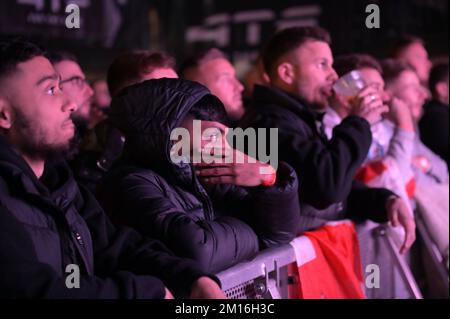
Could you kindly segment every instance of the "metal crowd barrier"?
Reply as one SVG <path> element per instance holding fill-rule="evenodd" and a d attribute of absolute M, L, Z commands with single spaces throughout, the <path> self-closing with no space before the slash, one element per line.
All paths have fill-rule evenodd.
<path fill-rule="evenodd" d="M 264 250 L 257 255 L 254 259 L 240 263 L 217 274 L 227 298 L 232 299 L 288 299 L 289 284 L 292 284 L 295 278 L 289 278 L 288 265 L 296 263 L 296 255 L 293 247 L 289 244 L 280 247 Z M 384 239 L 386 246 L 390 251 L 411 294 L 417 299 L 422 299 L 422 295 L 408 265 L 398 253 L 398 249 L 392 238 L 391 229 L 383 224 L 375 229 L 376 234 Z M 446 280 L 448 291 L 448 272 Z M 309 260 L 300 261 L 301 265 Z M 295 239 L 297 240 L 302 238 L 302 236 Z M 297 249 L 302 248 L 297 245 Z"/>
<path fill-rule="evenodd" d="M 418 233 L 424 249 L 422 249 L 424 265 L 426 273 L 428 285 L 428 295 L 432 298 L 449 298 L 449 274 L 445 259 L 432 239 L 423 219 L 418 213 L 416 217 L 416 222 Z"/>
<path fill-rule="evenodd" d="M 416 299 L 423 299 L 423 296 L 413 275 L 410 268 L 403 257 L 400 255 L 399 250 L 393 239 L 395 235 L 390 227 L 382 225 L 374 229 L 375 234 L 383 239 L 387 248 L 388 248 L 394 261 L 395 262 L 406 285 L 409 290 L 410 294 Z"/>
<path fill-rule="evenodd" d="M 295 255 L 294 248 L 290 245 L 285 245 L 280 247 L 268 249 L 261 252 L 252 260 L 240 263 L 217 274 L 227 298 L 232 299 L 288 299 L 288 285 L 289 281 L 287 267 L 290 264 L 295 262 Z"/>

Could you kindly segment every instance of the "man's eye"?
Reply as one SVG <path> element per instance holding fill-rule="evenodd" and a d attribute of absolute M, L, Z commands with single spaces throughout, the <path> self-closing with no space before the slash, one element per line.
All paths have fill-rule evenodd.
<path fill-rule="evenodd" d="M 48 95 L 54 95 L 59 91 L 61 91 L 61 85 L 57 85 L 59 86 L 53 86 L 49 88 L 46 92 Z"/>
<path fill-rule="evenodd" d="M 54 95 L 56 90 L 56 88 L 54 87 L 52 87 L 48 89 L 46 93 L 49 95 Z"/>

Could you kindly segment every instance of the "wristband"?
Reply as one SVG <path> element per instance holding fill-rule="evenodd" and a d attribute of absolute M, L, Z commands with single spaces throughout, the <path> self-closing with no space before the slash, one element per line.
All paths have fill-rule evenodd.
<path fill-rule="evenodd" d="M 262 175 L 262 183 L 260 183 L 264 186 L 269 187 L 274 185 L 276 181 L 276 171 L 272 172 L 274 173 L 266 174 Z"/>

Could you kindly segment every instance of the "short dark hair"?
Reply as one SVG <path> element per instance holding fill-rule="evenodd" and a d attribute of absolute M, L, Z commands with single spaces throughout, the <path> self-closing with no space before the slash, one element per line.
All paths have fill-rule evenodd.
<path fill-rule="evenodd" d="M 225 108 L 221 102 L 215 96 L 207 95 L 201 99 L 195 104 L 192 107 L 188 113 L 188 116 L 192 116 L 195 120 L 210 121 L 220 122 L 227 125 L 227 114 Z"/>
<path fill-rule="evenodd" d="M 0 41 L 0 79 L 1 79 L 10 75 L 15 71 L 18 64 L 29 60 L 35 57 L 40 56 L 45 56 L 45 52 L 42 48 L 35 44 L 31 42 L 17 38 L 8 40 Z"/>
<path fill-rule="evenodd" d="M 227 59 L 225 53 L 220 50 L 216 48 L 209 48 L 207 49 L 199 50 L 192 55 L 184 61 L 181 65 L 179 69 L 179 73 L 182 78 L 184 78 L 186 74 L 185 74 L 187 70 L 189 70 L 197 68 L 201 65 L 207 62 L 217 59 Z"/>
<path fill-rule="evenodd" d="M 390 57 L 394 58 L 398 58 L 401 52 L 406 48 L 412 44 L 417 43 L 419 43 L 424 46 L 425 44 L 424 40 L 420 37 L 409 34 L 402 34 L 393 41 L 390 47 L 389 54 Z"/>
<path fill-rule="evenodd" d="M 50 52 L 46 54 L 46 56 L 53 65 L 63 61 L 71 61 L 76 63 L 79 64 L 78 60 L 75 55 L 69 52 L 65 51 L 57 51 L 55 52 Z"/>
<path fill-rule="evenodd" d="M 409 64 L 402 61 L 400 61 L 396 59 L 385 59 L 387 60 L 383 60 L 381 64 L 383 72 L 383 78 L 386 84 L 392 83 L 394 81 L 405 71 L 411 71 L 415 73 L 415 71 Z"/>
<path fill-rule="evenodd" d="M 323 28 L 315 26 L 309 26 L 307 27 L 293 27 L 282 30 L 274 34 L 263 49 L 262 58 L 264 67 L 269 76 L 273 75 L 277 64 L 280 58 L 289 53 L 295 50 L 305 43 L 311 40 L 325 42 L 331 45 L 331 39 L 329 33 Z"/>
<path fill-rule="evenodd" d="M 135 50 L 133 51 L 125 52 L 117 57 L 110 66 L 107 73 L 107 82 L 109 91 L 112 96 L 116 94 L 121 89 L 129 84 L 137 82 L 142 75 L 150 73 L 157 68 L 175 68 L 175 59 L 171 56 L 163 52 L 142 50 Z"/>
<path fill-rule="evenodd" d="M 429 81 L 429 87 L 430 91 L 434 94 L 435 92 L 435 88 L 438 83 L 446 80 L 449 76 L 449 63 L 447 62 L 442 62 L 433 66 L 430 72 Z"/>
<path fill-rule="evenodd" d="M 338 75 L 342 76 L 350 71 L 365 68 L 369 68 L 377 70 L 382 75 L 382 68 L 379 62 L 375 58 L 370 55 L 366 54 L 350 54 L 346 55 L 343 55 L 336 58 L 333 66 Z"/>

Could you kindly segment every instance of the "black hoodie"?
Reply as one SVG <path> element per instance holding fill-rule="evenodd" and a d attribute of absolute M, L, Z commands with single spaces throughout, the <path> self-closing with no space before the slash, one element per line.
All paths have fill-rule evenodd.
<path fill-rule="evenodd" d="M 106 210 L 116 219 L 134 227 L 142 233 L 161 240 L 178 255 L 195 259 L 208 271 L 220 271 L 236 263 L 252 257 L 261 249 L 289 242 L 295 236 L 300 212 L 297 195 L 297 183 L 295 172 L 286 164 L 280 164 L 276 186 L 267 187 L 244 188 L 233 185 L 218 185 L 207 191 L 198 180 L 190 163 L 174 164 L 170 159 L 170 150 L 173 144 L 170 138 L 171 131 L 179 125 L 193 106 L 201 100 L 221 104 L 204 86 L 194 82 L 170 79 L 147 81 L 127 88 L 113 100 L 110 116 L 110 120 L 125 134 L 126 139 L 123 156 L 118 166 L 114 168 L 101 185 L 99 197 Z"/>
<path fill-rule="evenodd" d="M 189 293 L 192 283 L 205 273 L 199 269 L 194 261 L 177 258 L 160 242 L 146 239 L 130 228 L 115 228 L 91 194 L 83 188 L 78 187 L 65 163 L 46 164 L 43 176 L 39 180 L 28 165 L 19 154 L 4 138 L 0 136 L 0 298 L 163 298 L 165 285 L 176 295 L 185 296 Z M 66 285 L 67 277 L 74 271 L 66 272 L 66 267 L 71 264 L 78 265 L 80 272 L 80 287 L 69 289 Z"/>

